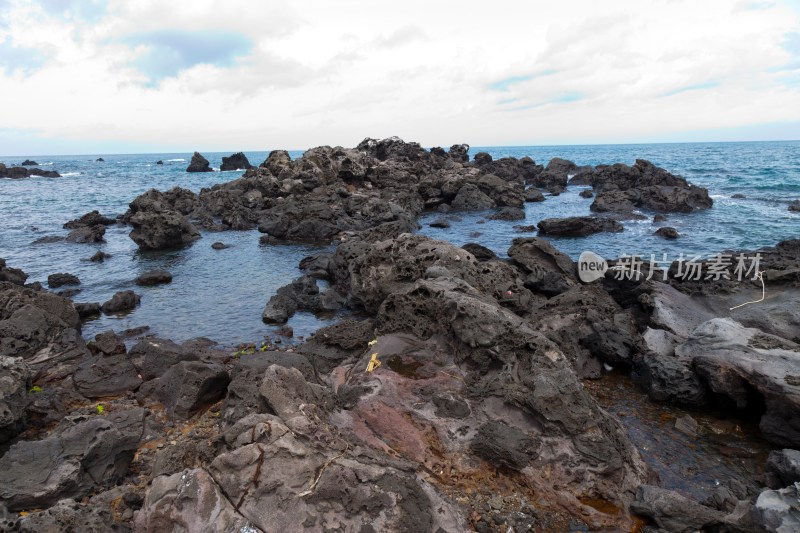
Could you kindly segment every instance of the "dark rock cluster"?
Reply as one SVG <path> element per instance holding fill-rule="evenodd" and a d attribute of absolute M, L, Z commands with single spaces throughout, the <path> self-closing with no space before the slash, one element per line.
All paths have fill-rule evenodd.
<path fill-rule="evenodd" d="M 62 176 L 56 171 L 47 171 L 36 168 L 26 168 L 26 164 L 36 164 L 31 161 L 26 161 L 20 166 L 7 167 L 4 163 L 0 163 L 0 178 L 4 178 L 17 179 L 29 177 L 43 177 L 56 178 Z"/>

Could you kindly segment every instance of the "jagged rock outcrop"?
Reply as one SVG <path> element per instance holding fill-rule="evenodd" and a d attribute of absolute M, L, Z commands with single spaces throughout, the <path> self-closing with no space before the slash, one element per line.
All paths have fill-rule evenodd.
<path fill-rule="evenodd" d="M 587 180 L 594 188 L 596 196 L 591 206 L 592 211 L 615 213 L 619 215 L 630 215 L 634 209 L 641 208 L 666 212 L 689 212 L 712 207 L 713 202 L 706 189 L 692 185 L 683 178 L 672 174 L 648 161 L 639 159 L 632 167 L 619 163 L 609 166 L 603 165 L 596 167 Z"/>
<path fill-rule="evenodd" d="M 188 172 L 209 172 L 213 171 L 208 160 L 204 157 L 198 152 L 194 152 L 189 165 L 186 170 Z"/>
<path fill-rule="evenodd" d="M 36 508 L 49 507 L 64 498 L 81 498 L 96 488 L 109 486 L 125 475 L 142 435 L 144 411 L 140 409 L 131 409 L 99 417 L 87 418 L 82 416 L 70 417 L 54 435 L 38 441 L 22 441 L 15 444 L 0 458 L 0 502 L 12 511 Z"/>
<path fill-rule="evenodd" d="M 25 168 L 25 166 L 8 167 L 4 164 L 0 162 L 0 178 L 4 178 L 17 179 L 29 177 L 43 177 L 56 178 L 62 176 L 56 171 L 47 171 L 36 168 Z"/>
<path fill-rule="evenodd" d="M 226 171 L 245 170 L 253 168 L 244 153 L 239 152 L 227 157 L 222 157 L 222 162 L 220 167 L 220 171 Z"/>

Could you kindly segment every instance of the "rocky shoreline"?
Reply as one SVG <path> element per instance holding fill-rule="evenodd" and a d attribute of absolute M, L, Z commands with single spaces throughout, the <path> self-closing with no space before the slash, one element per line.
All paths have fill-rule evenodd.
<path fill-rule="evenodd" d="M 303 259 L 301 276 L 277 291 L 264 307 L 264 322 L 283 324 L 297 311 L 328 312 L 347 309 L 358 314 L 317 331 L 311 338 L 282 349 L 265 341 L 231 351 L 202 338 L 180 344 L 149 336 L 132 343 L 113 331 L 86 342 L 79 331 L 85 306 L 26 281 L 25 272 L 0 263 L 0 524 L 12 531 L 208 531 L 555 531 L 575 529 L 646 531 L 773 531 L 800 526 L 800 517 L 787 505 L 796 499 L 800 469 L 800 379 L 800 240 L 789 240 L 759 252 L 768 298 L 762 303 L 730 309 L 761 295 L 760 280 L 737 281 L 732 263 L 716 281 L 663 280 L 646 269 L 626 279 L 612 268 L 592 284 L 581 281 L 576 263 L 541 236 L 514 239 L 505 260 L 474 242 L 463 247 L 413 234 L 420 213 L 492 209 L 508 220 L 527 202 L 546 201 L 572 184 L 592 185 L 591 217 L 549 220 L 539 235 L 623 231 L 621 222 L 642 216 L 638 209 L 667 213 L 713 208 L 708 192 L 645 161 L 592 168 L 554 159 L 544 168 L 528 158 L 494 160 L 484 152 L 469 161 L 466 144 L 430 150 L 394 138 L 364 141 L 353 149 L 318 147 L 294 161 L 281 150 L 234 181 L 194 193 L 184 189 L 152 190 L 134 199 L 120 221 L 133 227 L 130 236 L 144 251 L 192 244 L 206 231 L 258 229 L 267 246 L 293 242 L 335 242 L 335 251 Z M 591 383 L 605 383 L 611 368 L 628 376 L 653 400 L 684 409 L 716 409 L 756 423 L 774 450 L 759 475 L 721 480 L 703 502 L 664 487 L 648 459 L 653 450 L 638 450 L 621 419 L 602 407 Z M 93 212 L 65 226 L 100 239 L 112 219 Z M 154 272 L 141 283 L 168 282 L 169 272 Z M 136 294 L 119 294 L 119 305 L 136 305 Z M 679 426 L 687 432 L 698 431 L 689 414 Z"/>

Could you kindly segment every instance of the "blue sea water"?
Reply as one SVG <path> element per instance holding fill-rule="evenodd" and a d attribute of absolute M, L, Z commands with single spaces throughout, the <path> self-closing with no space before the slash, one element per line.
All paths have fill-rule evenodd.
<path fill-rule="evenodd" d="M 127 235 L 129 227 L 109 226 L 104 244 L 32 243 L 41 237 L 67 235 L 62 223 L 95 209 L 108 216 L 122 214 L 132 199 L 151 188 L 164 190 L 177 186 L 195 191 L 237 178 L 242 172 L 185 173 L 191 154 L 177 154 L 0 157 L 9 166 L 30 158 L 41 163 L 40 168 L 59 170 L 63 178 L 0 179 L 0 257 L 31 274 L 29 280 L 45 282 L 49 273 L 70 272 L 81 278 L 80 293 L 73 298 L 80 302 L 105 301 L 117 291 L 132 288 L 135 276 L 154 268 L 165 268 L 175 276 L 172 284 L 153 287 L 134 287 L 142 296 L 141 306 L 125 316 L 101 318 L 87 322 L 82 330 L 87 338 L 107 329 L 121 330 L 148 324 L 153 332 L 179 341 L 203 335 L 230 347 L 241 342 L 255 342 L 274 330 L 259 319 L 265 303 L 276 289 L 300 274 L 297 265 L 302 258 L 324 248 L 308 245 L 261 246 L 258 231 L 208 233 L 189 248 L 164 252 L 140 252 Z M 688 214 L 671 214 L 666 224 L 677 228 L 683 237 L 674 242 L 652 236 L 657 226 L 650 219 L 624 222 L 625 232 L 580 238 L 553 238 L 555 245 L 575 258 L 585 249 L 609 258 L 625 254 L 652 255 L 711 254 L 726 250 L 753 249 L 800 236 L 800 215 L 788 211 L 789 202 L 800 197 L 800 141 L 783 142 L 657 144 L 524 147 L 472 147 L 471 154 L 487 150 L 494 158 L 528 156 L 545 165 L 553 156 L 569 159 L 580 165 L 628 163 L 642 157 L 709 190 L 715 203 L 711 210 Z M 423 215 L 421 233 L 456 243 L 479 242 L 503 256 L 515 237 L 534 234 L 516 231 L 515 225 L 531 225 L 547 217 L 587 215 L 592 200 L 579 197 L 580 187 L 570 187 L 566 193 L 526 206 L 526 221 L 506 222 L 485 220 L 487 213 L 451 214 L 452 227 L 438 230 L 427 225 L 440 214 Z M 307 335 L 331 318 L 301 313 L 290 321 L 297 335 Z M 86 261 L 99 249 L 114 257 L 100 264 Z M 268 152 L 246 152 L 253 165 L 265 160 Z M 204 153 L 216 169 L 226 153 Z M 216 252 L 209 245 L 219 239 L 232 247 Z M 731 198 L 736 193 L 747 196 L 743 199 Z"/>

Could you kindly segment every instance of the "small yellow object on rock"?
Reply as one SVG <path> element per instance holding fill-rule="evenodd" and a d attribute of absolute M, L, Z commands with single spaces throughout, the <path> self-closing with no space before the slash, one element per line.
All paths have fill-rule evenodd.
<path fill-rule="evenodd" d="M 373 353 L 367 367 L 367 372 L 372 372 L 381 365 L 381 363 L 377 358 L 378 354 L 377 353 Z"/>
<path fill-rule="evenodd" d="M 369 347 L 370 346 L 374 346 L 377 342 L 377 339 L 374 339 L 368 342 Z"/>

